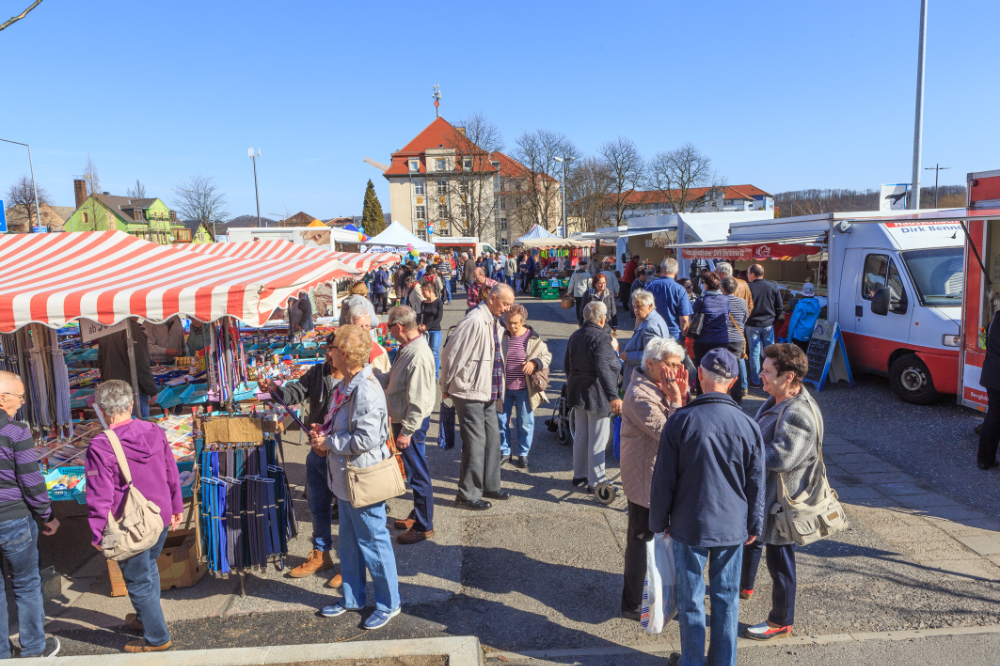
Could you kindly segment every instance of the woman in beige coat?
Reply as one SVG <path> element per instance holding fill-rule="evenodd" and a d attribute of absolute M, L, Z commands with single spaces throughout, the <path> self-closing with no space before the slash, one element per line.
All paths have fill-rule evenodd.
<path fill-rule="evenodd" d="M 683 366 L 684 350 L 673 338 L 655 337 L 647 343 L 643 352 L 642 365 L 635 370 L 625 394 L 622 411 L 621 438 L 621 478 L 628 501 L 628 523 L 626 541 L 624 576 L 621 610 L 624 618 L 640 620 L 644 580 L 647 567 L 645 542 L 654 536 L 648 532 L 650 488 L 662 431 L 669 416 L 687 402 L 689 385 L 687 373 Z"/>
<path fill-rule="evenodd" d="M 528 456 L 533 437 L 535 411 L 543 400 L 548 401 L 544 391 L 538 390 L 530 378 L 533 374 L 545 371 L 551 364 L 552 355 L 546 344 L 534 329 L 526 325 L 527 311 L 522 305 L 513 305 L 505 317 L 506 328 L 501 341 L 501 350 L 504 371 L 502 408 L 498 413 L 501 441 L 501 462 L 509 461 L 521 469 L 528 470 Z M 511 443 L 511 429 L 515 423 L 518 434 L 517 455 L 512 456 Z M 517 413 L 516 420 L 513 415 L 515 408 Z"/>

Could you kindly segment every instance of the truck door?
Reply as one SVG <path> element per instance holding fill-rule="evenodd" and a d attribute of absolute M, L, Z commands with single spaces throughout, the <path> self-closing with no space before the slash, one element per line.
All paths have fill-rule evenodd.
<path fill-rule="evenodd" d="M 828 279 L 840 279 L 837 320 L 843 333 L 854 334 L 856 327 L 856 294 L 861 273 L 861 264 L 863 256 L 863 249 L 846 249 L 844 253 L 843 263 L 839 267 L 839 276 L 834 272 Z M 850 335 L 844 338 L 850 346 Z M 828 313 L 832 317 L 834 313 Z"/>
<path fill-rule="evenodd" d="M 853 355 L 858 363 L 868 368 L 882 372 L 889 372 L 888 360 L 891 353 L 908 341 L 910 325 L 915 304 L 909 304 L 910 296 L 906 290 L 896 262 L 888 251 L 876 249 L 856 250 L 863 255 L 854 301 L 855 305 L 855 325 L 856 343 Z M 889 287 L 892 304 L 887 315 L 883 316 L 873 313 L 871 305 L 876 292 L 883 287 Z"/>

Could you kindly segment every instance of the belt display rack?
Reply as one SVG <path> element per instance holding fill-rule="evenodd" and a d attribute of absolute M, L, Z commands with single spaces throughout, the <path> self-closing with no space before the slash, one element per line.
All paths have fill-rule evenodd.
<path fill-rule="evenodd" d="M 245 596 L 245 574 L 255 570 L 263 571 L 272 563 L 279 572 L 283 570 L 289 541 L 297 536 L 297 526 L 287 477 L 283 468 L 284 456 L 278 423 L 274 417 L 220 415 L 198 418 L 196 426 L 196 455 L 201 474 L 199 489 L 201 540 L 209 572 L 225 579 L 232 573 L 240 576 L 241 596 Z"/>

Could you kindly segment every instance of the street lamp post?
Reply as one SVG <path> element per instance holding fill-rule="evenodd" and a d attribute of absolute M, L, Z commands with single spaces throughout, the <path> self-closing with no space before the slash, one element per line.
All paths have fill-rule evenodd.
<path fill-rule="evenodd" d="M 918 62 L 915 117 L 913 161 L 912 168 L 913 198 L 912 197 L 913 209 L 920 211 L 920 166 L 922 159 L 922 143 L 923 121 L 924 93 L 927 16 L 928 0 L 921 0 L 920 27 L 918 45 Z"/>
<path fill-rule="evenodd" d="M 563 179 L 561 186 L 562 220 L 563 239 L 568 237 L 567 226 L 566 193 L 566 174 L 567 164 L 575 159 L 573 156 L 568 156 L 564 158 L 558 156 L 553 158 L 557 162 L 562 163 Z"/>
<path fill-rule="evenodd" d="M 36 206 L 36 216 L 38 221 L 38 225 L 41 226 L 40 211 L 37 190 L 33 168 L 33 163 L 30 150 L 30 145 L 28 144 L 5 139 L 0 139 L 0 141 L 4 141 L 13 144 L 25 146 L 28 152 L 30 173 L 31 173 L 33 193 Z M 30 210 L 29 212 L 28 221 L 30 227 Z"/>
<path fill-rule="evenodd" d="M 260 209 L 259 202 L 259 193 L 256 166 L 256 159 L 262 156 L 259 149 L 255 152 L 253 148 L 248 148 L 248 156 L 252 158 L 253 162 L 255 186 L 255 192 L 257 212 L 258 228 L 261 227 Z"/>
<path fill-rule="evenodd" d="M 938 192 L 939 170 L 947 170 L 951 167 L 941 167 L 937 163 L 935 167 L 926 167 L 925 170 L 935 170 L 935 188 L 934 192 L 935 204 L 935 209 L 938 208 Z"/>

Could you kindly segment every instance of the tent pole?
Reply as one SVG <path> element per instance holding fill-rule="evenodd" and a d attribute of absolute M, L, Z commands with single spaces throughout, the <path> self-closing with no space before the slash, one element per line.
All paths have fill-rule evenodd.
<path fill-rule="evenodd" d="M 129 318 L 126 325 L 127 351 L 129 361 L 134 403 L 134 411 L 138 419 L 142 417 L 139 396 L 136 363 L 134 349 L 134 343 L 131 326 L 133 320 Z"/>

